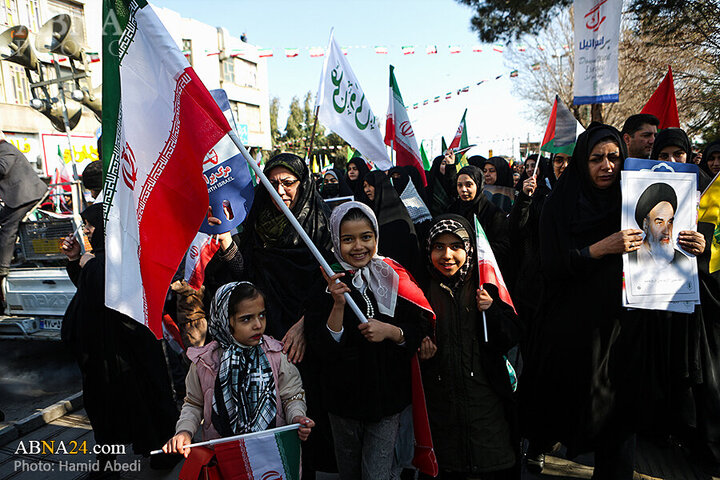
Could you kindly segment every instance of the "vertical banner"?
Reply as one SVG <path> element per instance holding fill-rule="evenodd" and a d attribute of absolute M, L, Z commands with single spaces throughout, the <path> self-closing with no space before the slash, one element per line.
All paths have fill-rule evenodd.
<path fill-rule="evenodd" d="M 576 105 L 619 102 L 618 56 L 620 35 L 620 22 L 622 7 L 622 0 L 574 0 L 574 103 Z"/>

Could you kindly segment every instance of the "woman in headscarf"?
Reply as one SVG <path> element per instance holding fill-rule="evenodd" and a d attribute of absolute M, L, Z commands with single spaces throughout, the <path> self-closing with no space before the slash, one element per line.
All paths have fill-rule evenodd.
<path fill-rule="evenodd" d="M 447 212 L 449 207 L 457 197 L 456 185 L 456 170 L 455 155 L 452 150 L 448 150 L 447 154 L 439 156 L 434 159 L 430 170 L 427 177 L 426 197 L 428 201 L 427 205 L 433 217 Z"/>
<path fill-rule="evenodd" d="M 336 168 L 331 168 L 324 172 L 322 186 L 321 185 L 320 193 L 323 199 L 352 196 L 353 192 L 347 184 L 346 184 L 344 176 L 341 170 Z"/>
<path fill-rule="evenodd" d="M 417 169 L 411 166 L 400 166 L 389 169 L 388 174 L 395 189 L 406 208 L 411 219 L 415 227 L 420 245 L 427 236 L 430 221 L 432 217 L 424 197 L 425 190 L 422 183 L 422 179 Z"/>
<path fill-rule="evenodd" d="M 432 219 L 425 260 L 430 276 L 423 289 L 437 318 L 434 342 L 426 339 L 421 347 L 421 359 L 426 356 L 425 350 L 436 351 L 434 356 L 422 362 L 423 381 L 434 447 L 440 469 L 440 478 L 485 478 L 520 479 L 519 440 L 517 424 L 517 409 L 512 381 L 507 366 L 505 355 L 517 342 L 520 336 L 520 326 L 512 307 L 500 300 L 497 288 L 491 284 L 479 285 L 474 229 L 463 216 L 447 214 Z"/>
<path fill-rule="evenodd" d="M 631 408 L 632 383 L 640 373 L 628 359 L 634 354 L 643 357 L 642 344 L 634 345 L 626 339 L 632 338 L 633 324 L 624 317 L 629 314 L 622 309 L 622 254 L 638 250 L 641 244 L 641 229 L 620 230 L 621 195 L 620 190 L 620 174 L 626 154 L 626 146 L 617 130 L 609 125 L 593 124 L 578 138 L 571 162 L 545 203 L 540 222 L 540 258 L 543 273 L 547 280 L 541 318 L 535 326 L 533 349 L 525 353 L 525 371 L 519 387 L 525 415 L 523 422 L 527 437 L 536 440 L 562 441 L 567 447 L 569 458 L 586 451 L 595 451 L 594 479 L 629 480 L 633 478 L 634 454 L 635 413 Z"/>
<path fill-rule="evenodd" d="M 667 325 L 668 343 L 671 347 L 673 369 L 669 371 L 667 399 L 663 408 L 657 408 L 655 418 L 664 420 L 657 422 L 655 432 L 665 435 L 669 432 L 682 438 L 688 443 L 698 457 L 715 472 L 720 472 L 720 366 L 720 284 L 720 272 L 710 273 L 709 265 L 715 225 L 699 221 L 696 231 L 684 231 L 679 234 L 678 245 L 686 251 L 697 256 L 700 285 L 700 304 L 692 314 L 655 311 L 641 312 L 648 322 Z M 691 144 L 685 132 L 678 128 L 669 128 L 658 133 L 652 148 L 651 159 L 669 162 L 687 163 L 692 155 Z M 707 147 L 702 159 L 698 179 L 698 192 L 704 192 L 714 176 L 705 163 L 714 156 L 720 157 L 720 143 L 716 142 Z"/>
<path fill-rule="evenodd" d="M 132 444 L 136 454 L 147 454 L 160 446 L 172 434 L 178 415 L 162 345 L 147 327 L 124 315 L 105 306 L 105 238 L 101 202 L 87 207 L 81 214 L 92 251 L 81 256 L 79 244 L 73 235 L 67 236 L 62 245 L 63 252 L 68 258 L 67 271 L 77 290 L 66 311 L 62 324 L 61 336 L 64 343 L 72 350 L 82 374 L 84 405 L 91 423 L 97 445 Z M 169 462 L 176 463 L 176 459 L 153 457 L 152 465 L 156 467 L 170 467 Z M 100 462 L 112 461 L 112 455 L 98 455 Z"/>
<path fill-rule="evenodd" d="M 275 338 L 281 338 L 289 360 L 294 363 L 303 362 L 300 366 L 307 397 L 308 414 L 318 423 L 314 433 L 309 439 L 304 450 L 303 470 L 335 471 L 333 457 L 326 455 L 331 440 L 326 413 L 319 408 L 321 403 L 318 373 L 320 369 L 317 358 L 305 358 L 304 314 L 308 305 L 324 291 L 325 283 L 316 260 L 290 223 L 273 201 L 263 185 L 257 185 L 253 204 L 239 234 L 220 236 L 221 249 L 216 256 L 232 274 L 221 279 L 223 283 L 235 280 L 249 280 L 267 296 L 267 333 Z M 290 153 L 282 153 L 270 159 L 265 166 L 264 173 L 312 241 L 326 259 L 332 259 L 329 225 L 329 209 L 314 187 L 309 170 L 301 158 Z"/>
<path fill-rule="evenodd" d="M 720 140 L 716 140 L 716 141 L 709 143 L 704 150 L 699 166 L 711 179 L 718 175 L 720 172 Z"/>
<path fill-rule="evenodd" d="M 371 208 L 376 215 L 379 225 L 379 237 L 378 254 L 392 258 L 414 274 L 419 266 L 419 249 L 417 236 L 415 228 L 406 208 L 393 186 L 389 177 L 382 171 L 372 171 L 365 176 L 363 192 L 355 198 Z"/>
<path fill-rule="evenodd" d="M 370 170 L 367 164 L 363 158 L 359 156 L 355 156 L 349 160 L 346 165 L 346 171 L 345 178 L 346 182 L 353 194 L 357 195 L 358 190 L 361 190 L 364 177 Z"/>
<path fill-rule="evenodd" d="M 474 166 L 466 166 L 459 171 L 457 177 L 457 191 L 458 199 L 449 207 L 449 212 L 461 215 L 473 226 L 476 215 L 487 236 L 494 253 L 502 269 L 504 275 L 507 268 L 510 252 L 510 243 L 507 219 L 505 215 L 482 194 L 484 178 L 480 169 Z"/>
<path fill-rule="evenodd" d="M 487 188 L 484 192 L 488 199 L 505 213 L 509 213 L 511 209 L 514 198 L 514 183 L 512 170 L 506 160 L 502 157 L 495 156 L 488 159 L 483 164 L 482 169 L 484 176 L 484 183 L 486 187 L 492 187 L 489 191 Z M 499 190 L 492 192 L 490 190 Z"/>

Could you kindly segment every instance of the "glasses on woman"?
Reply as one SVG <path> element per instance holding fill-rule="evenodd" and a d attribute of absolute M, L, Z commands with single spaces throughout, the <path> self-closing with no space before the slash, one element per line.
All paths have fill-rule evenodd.
<path fill-rule="evenodd" d="M 299 179 L 286 178 L 279 181 L 275 180 L 269 180 L 270 183 L 277 192 L 280 185 L 282 185 L 283 189 L 287 190 L 293 188 L 294 185 L 299 182 Z"/>

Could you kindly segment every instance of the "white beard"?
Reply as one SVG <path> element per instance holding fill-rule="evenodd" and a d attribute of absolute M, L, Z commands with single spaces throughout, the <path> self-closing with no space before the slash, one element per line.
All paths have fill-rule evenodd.
<path fill-rule="evenodd" d="M 672 240 L 667 243 L 663 243 L 659 241 L 649 240 L 649 244 L 650 250 L 651 255 L 656 264 L 661 265 L 667 265 L 671 263 L 674 257 L 675 253 L 674 245 Z"/>

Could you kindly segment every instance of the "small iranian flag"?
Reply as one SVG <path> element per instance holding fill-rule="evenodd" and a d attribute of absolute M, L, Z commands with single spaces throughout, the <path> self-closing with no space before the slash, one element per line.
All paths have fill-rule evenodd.
<path fill-rule="evenodd" d="M 310 50 L 310 57 L 315 58 L 324 56 L 324 49 L 321 47 L 312 47 Z"/>
<path fill-rule="evenodd" d="M 540 149 L 547 152 L 554 153 L 560 153 L 572 155 L 575 145 L 577 137 L 584 129 L 575 118 L 559 98 L 560 97 L 556 95 L 547 128 Z"/>
<path fill-rule="evenodd" d="M 259 58 L 266 58 L 273 57 L 273 53 L 272 49 L 260 49 L 259 48 L 258 53 Z"/>
<path fill-rule="evenodd" d="M 227 139 L 231 127 L 213 98 L 199 79 L 153 10 L 145 0 L 104 1 L 103 16 L 103 158 L 105 162 L 104 205 L 106 239 L 105 304 L 149 327 L 157 338 L 162 338 L 162 309 L 171 280 L 208 211 L 208 190 L 203 174 L 203 158 L 220 142 Z"/>
<path fill-rule="evenodd" d="M 386 128 L 384 141 L 386 145 L 392 146 L 396 153 L 396 166 L 412 166 L 418 170 L 422 179 L 424 187 L 427 185 L 425 174 L 415 136 L 404 105 L 394 74 L 394 67 L 390 64 L 389 87 L 390 96 L 386 124 Z"/>
<path fill-rule="evenodd" d="M 300 442 L 297 431 L 298 424 L 245 435 L 236 440 L 218 443 L 214 447 L 220 469 L 224 480 L 246 480 L 250 479 L 267 480 L 277 479 L 292 480 L 299 480 L 300 466 Z"/>
<path fill-rule="evenodd" d="M 387 54 L 388 52 L 388 51 L 387 47 L 383 46 L 375 46 L 375 53 L 378 54 Z"/>
<path fill-rule="evenodd" d="M 184 278 L 190 286 L 196 290 L 199 290 L 203 283 L 204 279 L 205 269 L 208 264 L 220 247 L 219 242 L 212 236 L 202 232 L 198 232 L 190 247 L 187 252 L 185 259 L 185 271 Z"/>
<path fill-rule="evenodd" d="M 461 53 L 461 47 L 458 45 L 450 45 L 449 48 L 449 52 L 450 54 L 454 54 Z"/>
<path fill-rule="evenodd" d="M 518 76 L 519 73 L 517 69 L 516 69 L 510 72 L 510 78 L 514 78 Z"/>
<path fill-rule="evenodd" d="M 467 134 L 466 123 L 466 119 L 467 109 L 465 109 L 459 125 L 457 129 L 456 133 L 448 148 L 455 149 L 462 149 L 468 147 L 469 144 Z"/>
<path fill-rule="evenodd" d="M 504 46 L 501 44 L 495 44 L 493 47 L 493 51 L 500 53 L 503 53 L 504 49 Z"/>
<path fill-rule="evenodd" d="M 415 53 L 415 47 L 413 46 L 401 46 L 403 55 L 410 55 Z"/>
<path fill-rule="evenodd" d="M 476 216 L 474 216 L 477 255 L 479 278 L 479 284 L 481 288 L 485 284 L 491 284 L 497 287 L 500 299 L 515 310 L 514 306 L 494 254 L 485 233 Z"/>
<path fill-rule="evenodd" d="M 426 54 L 430 55 L 431 54 L 437 54 L 437 49 L 436 45 L 428 45 L 426 48 Z"/>
<path fill-rule="evenodd" d="M 474 46 L 472 49 L 473 52 L 478 53 L 482 53 L 483 50 L 481 46 Z"/>
<path fill-rule="evenodd" d="M 532 70 L 537 71 L 538 69 L 539 71 L 541 67 L 540 63 L 535 63 L 531 65 Z"/>
<path fill-rule="evenodd" d="M 299 54 L 299 49 L 295 48 L 285 48 L 285 56 L 288 58 L 294 58 L 298 56 Z"/>

